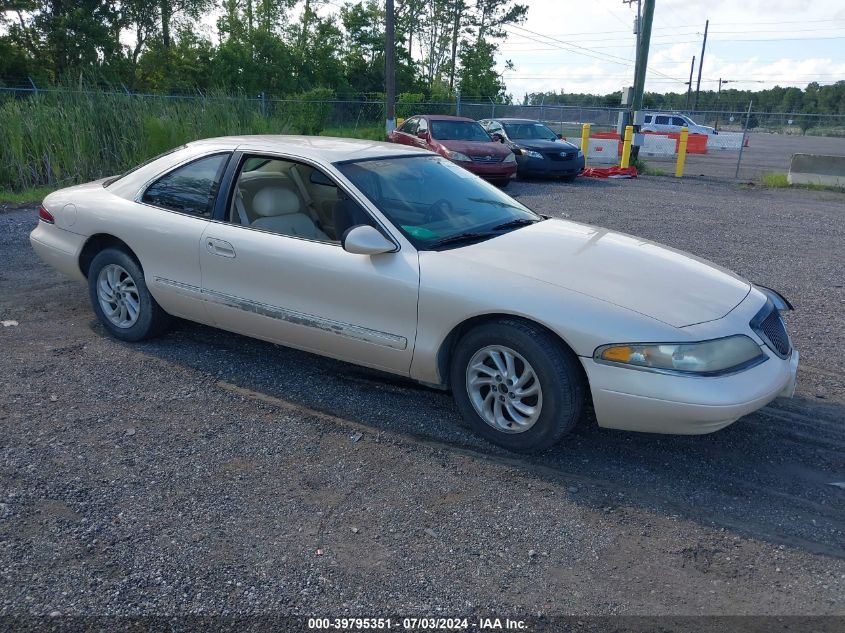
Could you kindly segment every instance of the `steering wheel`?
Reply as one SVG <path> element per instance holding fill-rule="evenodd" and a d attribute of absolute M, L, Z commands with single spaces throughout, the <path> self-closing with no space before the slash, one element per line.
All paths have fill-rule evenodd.
<path fill-rule="evenodd" d="M 446 199 L 439 199 L 429 206 L 425 213 L 424 217 L 425 223 L 431 223 L 441 219 L 448 219 L 454 217 L 454 208 L 450 201 Z"/>

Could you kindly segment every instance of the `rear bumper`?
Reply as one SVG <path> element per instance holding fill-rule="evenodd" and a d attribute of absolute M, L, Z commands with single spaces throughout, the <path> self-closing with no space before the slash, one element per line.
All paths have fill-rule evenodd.
<path fill-rule="evenodd" d="M 39 221 L 35 229 L 30 234 L 30 242 L 34 250 L 42 261 L 70 278 L 80 281 L 86 281 L 79 267 L 79 255 L 86 241 L 86 237 Z"/>
<path fill-rule="evenodd" d="M 788 359 L 780 359 L 767 351 L 768 360 L 757 366 L 734 375 L 712 378 L 666 375 L 596 363 L 591 357 L 581 359 L 589 380 L 598 423 L 602 427 L 635 431 L 670 434 L 705 434 L 724 428 L 741 417 L 761 408 L 779 396 L 791 397 L 794 392 L 800 353 L 794 350 Z"/>

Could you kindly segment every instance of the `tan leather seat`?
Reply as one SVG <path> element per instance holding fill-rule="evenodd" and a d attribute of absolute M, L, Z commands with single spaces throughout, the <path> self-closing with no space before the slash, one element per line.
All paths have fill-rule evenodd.
<path fill-rule="evenodd" d="M 314 222 L 303 210 L 299 196 L 293 190 L 283 187 L 274 186 L 261 189 L 253 196 L 251 212 L 260 217 L 252 222 L 251 226 L 257 228 L 282 234 L 317 240 L 329 241 L 328 236 L 316 226 Z"/>

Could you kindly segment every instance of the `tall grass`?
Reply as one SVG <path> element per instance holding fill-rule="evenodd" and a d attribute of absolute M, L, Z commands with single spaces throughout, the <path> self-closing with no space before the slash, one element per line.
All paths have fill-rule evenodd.
<path fill-rule="evenodd" d="M 118 173 L 168 149 L 195 139 L 232 134 L 287 133 L 292 127 L 321 127 L 309 115 L 310 111 L 279 108 L 264 108 L 260 102 L 242 97 L 214 95 L 205 98 L 179 99 L 164 97 L 142 97 L 110 93 L 61 91 L 0 100 L 0 189 L 17 190 L 82 182 Z"/>
<path fill-rule="evenodd" d="M 773 188 L 784 188 L 789 186 L 787 174 L 783 173 L 772 172 L 763 174 L 761 178 L 761 183 L 765 186 Z"/>

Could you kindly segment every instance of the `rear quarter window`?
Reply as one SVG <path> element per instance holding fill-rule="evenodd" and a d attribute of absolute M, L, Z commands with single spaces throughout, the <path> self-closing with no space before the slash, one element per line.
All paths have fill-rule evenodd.
<path fill-rule="evenodd" d="M 147 204 L 182 213 L 210 218 L 212 213 L 218 188 L 229 154 L 225 153 L 200 158 L 173 170 L 152 183 L 143 194 L 141 201 Z"/>

